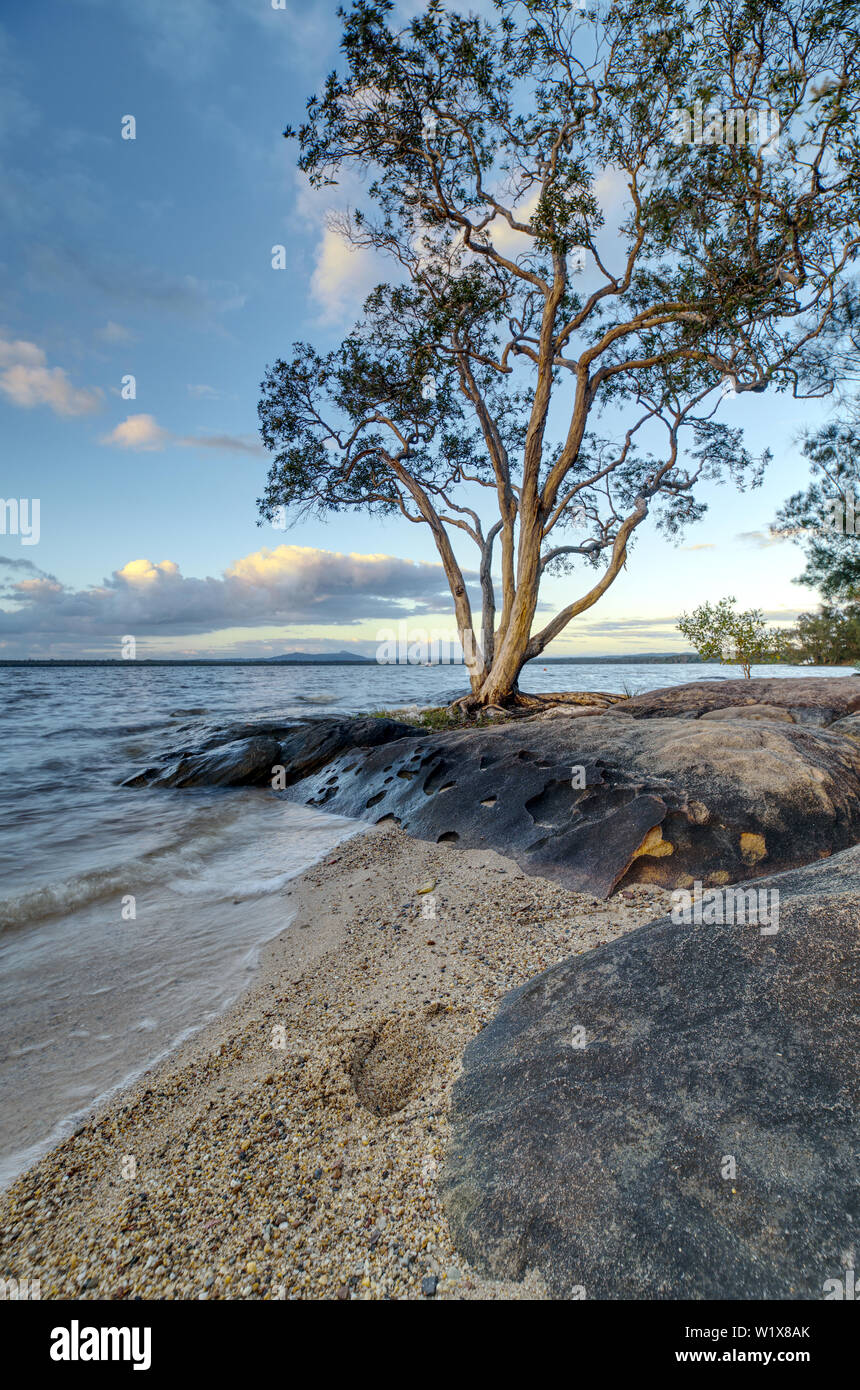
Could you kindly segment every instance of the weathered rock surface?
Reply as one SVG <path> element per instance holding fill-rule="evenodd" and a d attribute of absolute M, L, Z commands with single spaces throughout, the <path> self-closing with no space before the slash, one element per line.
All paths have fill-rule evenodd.
<path fill-rule="evenodd" d="M 266 721 L 248 725 L 236 725 L 205 737 L 197 751 L 175 750 L 165 754 L 163 765 L 145 770 L 124 782 L 129 786 L 151 785 L 169 787 L 263 785 L 271 782 L 275 766 L 282 766 L 284 786 L 308 776 L 343 752 L 357 747 L 371 748 L 408 734 L 419 736 L 414 726 L 390 720 L 368 717 L 342 720 Z"/>
<path fill-rule="evenodd" d="M 860 841 L 860 739 L 851 736 L 853 713 L 828 730 L 814 727 L 827 713 L 860 705 L 860 683 L 848 678 L 776 679 L 750 682 L 720 681 L 653 693 L 610 709 L 575 706 L 493 726 L 435 733 L 390 719 L 329 719 L 241 724 L 207 734 L 196 749 L 178 748 L 129 781 L 129 785 L 196 786 L 269 785 L 276 770 L 289 797 L 348 816 L 380 820 L 391 816 L 417 838 L 497 849 L 516 858 L 527 871 L 553 877 L 572 889 L 607 897 L 619 884 L 646 881 L 682 888 L 697 878 L 712 886 L 806 863 Z"/>
<path fill-rule="evenodd" d="M 536 1266 L 556 1296 L 613 1299 L 821 1299 L 826 1279 L 843 1278 L 847 1258 L 854 1266 L 860 1228 L 858 999 L 860 995 L 860 847 L 804 869 L 760 880 L 757 887 L 781 892 L 778 934 L 762 935 L 757 925 L 684 926 L 665 918 L 547 971 L 508 996 L 495 1020 L 468 1046 L 454 1095 L 452 1143 L 441 1186 L 455 1239 L 464 1255 L 493 1278 L 518 1278 Z M 571 1046 L 577 1029 L 585 1029 L 586 1047 Z M 736 1177 L 724 1177 L 730 1155 L 736 1164 Z"/>
<path fill-rule="evenodd" d="M 856 740 L 860 740 L 860 713 L 844 716 L 829 726 L 831 732 Z"/>
<path fill-rule="evenodd" d="M 698 718 L 708 711 L 734 706 L 765 705 L 790 711 L 797 723 L 825 727 L 841 717 L 860 710 L 860 678 L 846 677 L 769 678 L 716 680 L 697 682 L 643 693 L 613 707 L 613 715 L 647 719 L 658 717 L 679 717 Z"/>
<path fill-rule="evenodd" d="M 222 743 L 210 751 L 181 755 L 165 769 L 148 769 L 125 782 L 129 786 L 154 785 L 169 787 L 217 786 L 226 787 L 250 785 L 271 779 L 273 763 L 278 762 L 279 744 L 272 737 L 256 736 Z"/>
<path fill-rule="evenodd" d="M 708 710 L 699 717 L 705 721 L 712 721 L 742 719 L 765 720 L 787 723 L 797 723 L 791 712 L 787 709 L 765 704 L 753 704 L 751 705 L 729 706 L 716 709 Z"/>
<path fill-rule="evenodd" d="M 416 838 L 497 849 L 517 859 L 527 871 L 555 878 L 574 890 L 607 897 L 620 883 L 647 881 L 678 888 L 700 878 L 710 884 L 724 884 L 775 869 L 803 864 L 860 840 L 860 745 L 822 730 L 774 721 L 634 720 L 610 715 L 519 721 L 491 728 L 408 736 L 369 751 L 351 750 L 290 789 L 290 797 L 344 815 L 379 820 L 390 816 Z"/>

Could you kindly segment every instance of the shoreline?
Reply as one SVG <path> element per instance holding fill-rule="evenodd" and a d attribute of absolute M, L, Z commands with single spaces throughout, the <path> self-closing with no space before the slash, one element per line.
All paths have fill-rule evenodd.
<path fill-rule="evenodd" d="M 637 885 L 607 903 L 573 893 L 548 880 L 529 877 L 500 854 L 414 840 L 387 824 L 351 836 L 283 888 L 288 926 L 262 949 L 253 982 L 224 1012 L 89 1116 L 81 1126 L 0 1194 L 0 1275 L 39 1281 L 41 1298 L 537 1298 L 545 1296 L 541 1277 L 529 1273 L 522 1284 L 494 1283 L 471 1270 L 455 1252 L 435 1189 L 435 1175 L 444 1159 L 450 1096 L 465 1045 L 495 1013 L 503 994 L 565 957 L 587 951 L 663 914 L 670 894 L 651 885 Z"/>

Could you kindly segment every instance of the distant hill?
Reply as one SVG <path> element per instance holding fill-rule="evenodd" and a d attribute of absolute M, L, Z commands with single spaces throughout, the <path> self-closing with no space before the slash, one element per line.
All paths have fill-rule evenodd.
<path fill-rule="evenodd" d="M 675 664 L 700 663 L 700 658 L 695 652 L 651 653 L 645 653 L 592 656 L 537 657 L 532 659 L 535 664 L 629 664 L 634 663 L 657 664 Z"/>
<path fill-rule="evenodd" d="M 542 656 L 533 659 L 535 665 L 564 664 L 604 664 L 653 663 L 698 663 L 700 659 L 694 652 L 667 653 L 663 652 L 596 656 Z M 308 653 L 296 651 L 277 656 L 263 659 L 266 664 L 377 664 L 374 659 L 346 651 L 331 653 Z M 464 664 L 461 659 L 457 661 L 431 664 Z"/>
<path fill-rule="evenodd" d="M 296 651 L 265 659 L 268 664 L 282 664 L 287 663 L 298 664 L 377 664 L 374 659 L 350 652 L 343 651 L 332 653 L 309 653 Z"/>

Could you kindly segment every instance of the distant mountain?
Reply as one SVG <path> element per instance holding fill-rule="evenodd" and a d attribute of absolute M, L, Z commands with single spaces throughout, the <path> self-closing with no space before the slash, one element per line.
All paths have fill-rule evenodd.
<path fill-rule="evenodd" d="M 269 664 L 377 664 L 374 659 L 350 652 L 343 651 L 332 653 L 309 653 L 296 651 L 265 659 Z"/>

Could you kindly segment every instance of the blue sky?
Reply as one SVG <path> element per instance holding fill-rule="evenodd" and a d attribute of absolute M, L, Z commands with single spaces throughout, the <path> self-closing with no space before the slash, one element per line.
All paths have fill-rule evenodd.
<path fill-rule="evenodd" d="M 0 22 L 0 496 L 40 500 L 39 544 L 0 534 L 0 656 L 119 655 L 120 635 L 135 634 L 140 655 L 267 655 L 296 648 L 373 650 L 378 630 L 405 616 L 423 628 L 449 628 L 451 618 L 433 544 L 423 527 L 350 515 L 299 524 L 285 533 L 255 523 L 267 463 L 256 434 L 258 389 L 266 364 L 301 336 L 327 350 L 341 339 L 380 268 L 341 246 L 326 228 L 326 213 L 356 194 L 348 187 L 315 194 L 295 169 L 295 149 L 280 134 L 336 62 L 339 31 L 334 0 L 286 0 L 285 10 L 258 0 L 79 0 L 75 3 L 20 6 Z M 721 418 L 745 425 L 752 452 L 771 447 L 775 461 L 761 490 L 712 489 L 710 511 L 677 548 L 652 530 L 642 537 L 609 595 L 554 643 L 552 655 L 672 649 L 686 645 L 673 628 L 679 610 L 730 592 L 785 622 L 816 599 L 791 579 L 803 568 L 798 548 L 766 537 L 775 509 L 808 475 L 794 442 L 799 429 L 824 419 L 830 406 L 748 395 L 721 407 Z M 548 580 L 543 597 L 550 610 L 563 606 L 581 579 Z M 272 270 L 274 244 L 287 246 L 289 269 Z M 136 139 L 121 139 L 126 115 L 136 118 Z M 122 380 L 135 376 L 136 399 L 122 399 Z"/>

